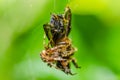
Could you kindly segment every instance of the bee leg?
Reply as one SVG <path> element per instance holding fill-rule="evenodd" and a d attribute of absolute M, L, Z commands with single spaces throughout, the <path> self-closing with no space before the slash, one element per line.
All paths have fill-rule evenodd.
<path fill-rule="evenodd" d="M 72 61 L 73 65 L 77 68 L 82 68 L 80 67 L 79 67 L 77 63 L 76 64 L 76 59 L 72 58 Z"/>

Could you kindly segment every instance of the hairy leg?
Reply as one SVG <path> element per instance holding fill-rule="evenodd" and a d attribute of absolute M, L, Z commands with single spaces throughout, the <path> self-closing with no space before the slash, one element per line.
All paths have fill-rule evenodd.
<path fill-rule="evenodd" d="M 80 67 L 79 67 L 77 63 L 75 58 L 72 58 L 72 62 L 75 67 L 78 68 L 82 68 Z"/>

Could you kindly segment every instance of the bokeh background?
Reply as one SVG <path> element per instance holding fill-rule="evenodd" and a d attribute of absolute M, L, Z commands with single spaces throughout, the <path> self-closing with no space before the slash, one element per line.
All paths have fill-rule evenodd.
<path fill-rule="evenodd" d="M 0 0 L 0 80 L 120 80 L 120 0 Z M 55 68 L 49 68 L 46 64 L 42 62 L 39 55 L 42 50 L 44 49 L 43 42 L 43 24 L 49 22 L 50 18 L 50 13 L 56 13 L 58 14 L 63 13 L 64 9 L 67 5 L 71 7 L 72 13 L 72 28 L 71 32 L 69 36 L 72 40 L 73 45 L 78 48 L 78 50 L 75 54 L 74 57 L 76 57 L 78 64 L 83 68 L 79 69 L 75 69 L 73 65 L 71 65 L 72 72 L 78 74 L 73 76 L 64 74 L 62 71 L 54 69 Z"/>

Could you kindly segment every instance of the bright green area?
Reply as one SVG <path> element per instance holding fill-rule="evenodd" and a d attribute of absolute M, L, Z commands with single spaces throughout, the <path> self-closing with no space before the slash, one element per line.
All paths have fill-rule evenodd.
<path fill-rule="evenodd" d="M 120 80 L 120 0 L 0 0 L 0 80 Z M 83 68 L 79 69 L 75 69 L 73 65 L 71 67 L 73 73 L 78 73 L 77 75 L 73 76 L 67 75 L 62 72 L 62 71 L 54 69 L 55 68 L 49 68 L 46 64 L 42 62 L 39 55 L 42 50 L 44 49 L 43 42 L 43 24 L 49 22 L 50 18 L 50 13 L 62 13 L 64 9 L 67 5 L 69 5 L 72 11 L 72 29 L 69 37 L 71 38 L 74 46 L 77 47 L 78 51 L 76 52 L 74 56 L 76 57 L 78 64 Z"/>

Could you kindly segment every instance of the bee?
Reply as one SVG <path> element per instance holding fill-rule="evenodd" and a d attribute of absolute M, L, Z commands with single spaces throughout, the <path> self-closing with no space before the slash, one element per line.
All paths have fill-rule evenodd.
<path fill-rule="evenodd" d="M 49 41 L 47 45 L 46 47 L 45 45 L 45 50 L 42 51 L 40 55 L 42 60 L 48 64 L 48 66 L 52 67 L 56 67 L 55 68 L 60 70 L 67 74 L 75 75 L 71 72 L 70 65 L 71 61 L 76 68 L 80 68 L 76 62 L 75 58 L 72 57 L 72 54 L 73 56 L 76 50 L 72 45 L 72 44 L 71 40 L 68 37 L 69 34 L 71 30 L 71 11 L 69 7 L 66 7 L 64 13 L 62 14 L 52 14 L 51 16 L 50 23 L 47 23 L 43 25 L 44 30 L 45 34 L 47 37 Z"/>

